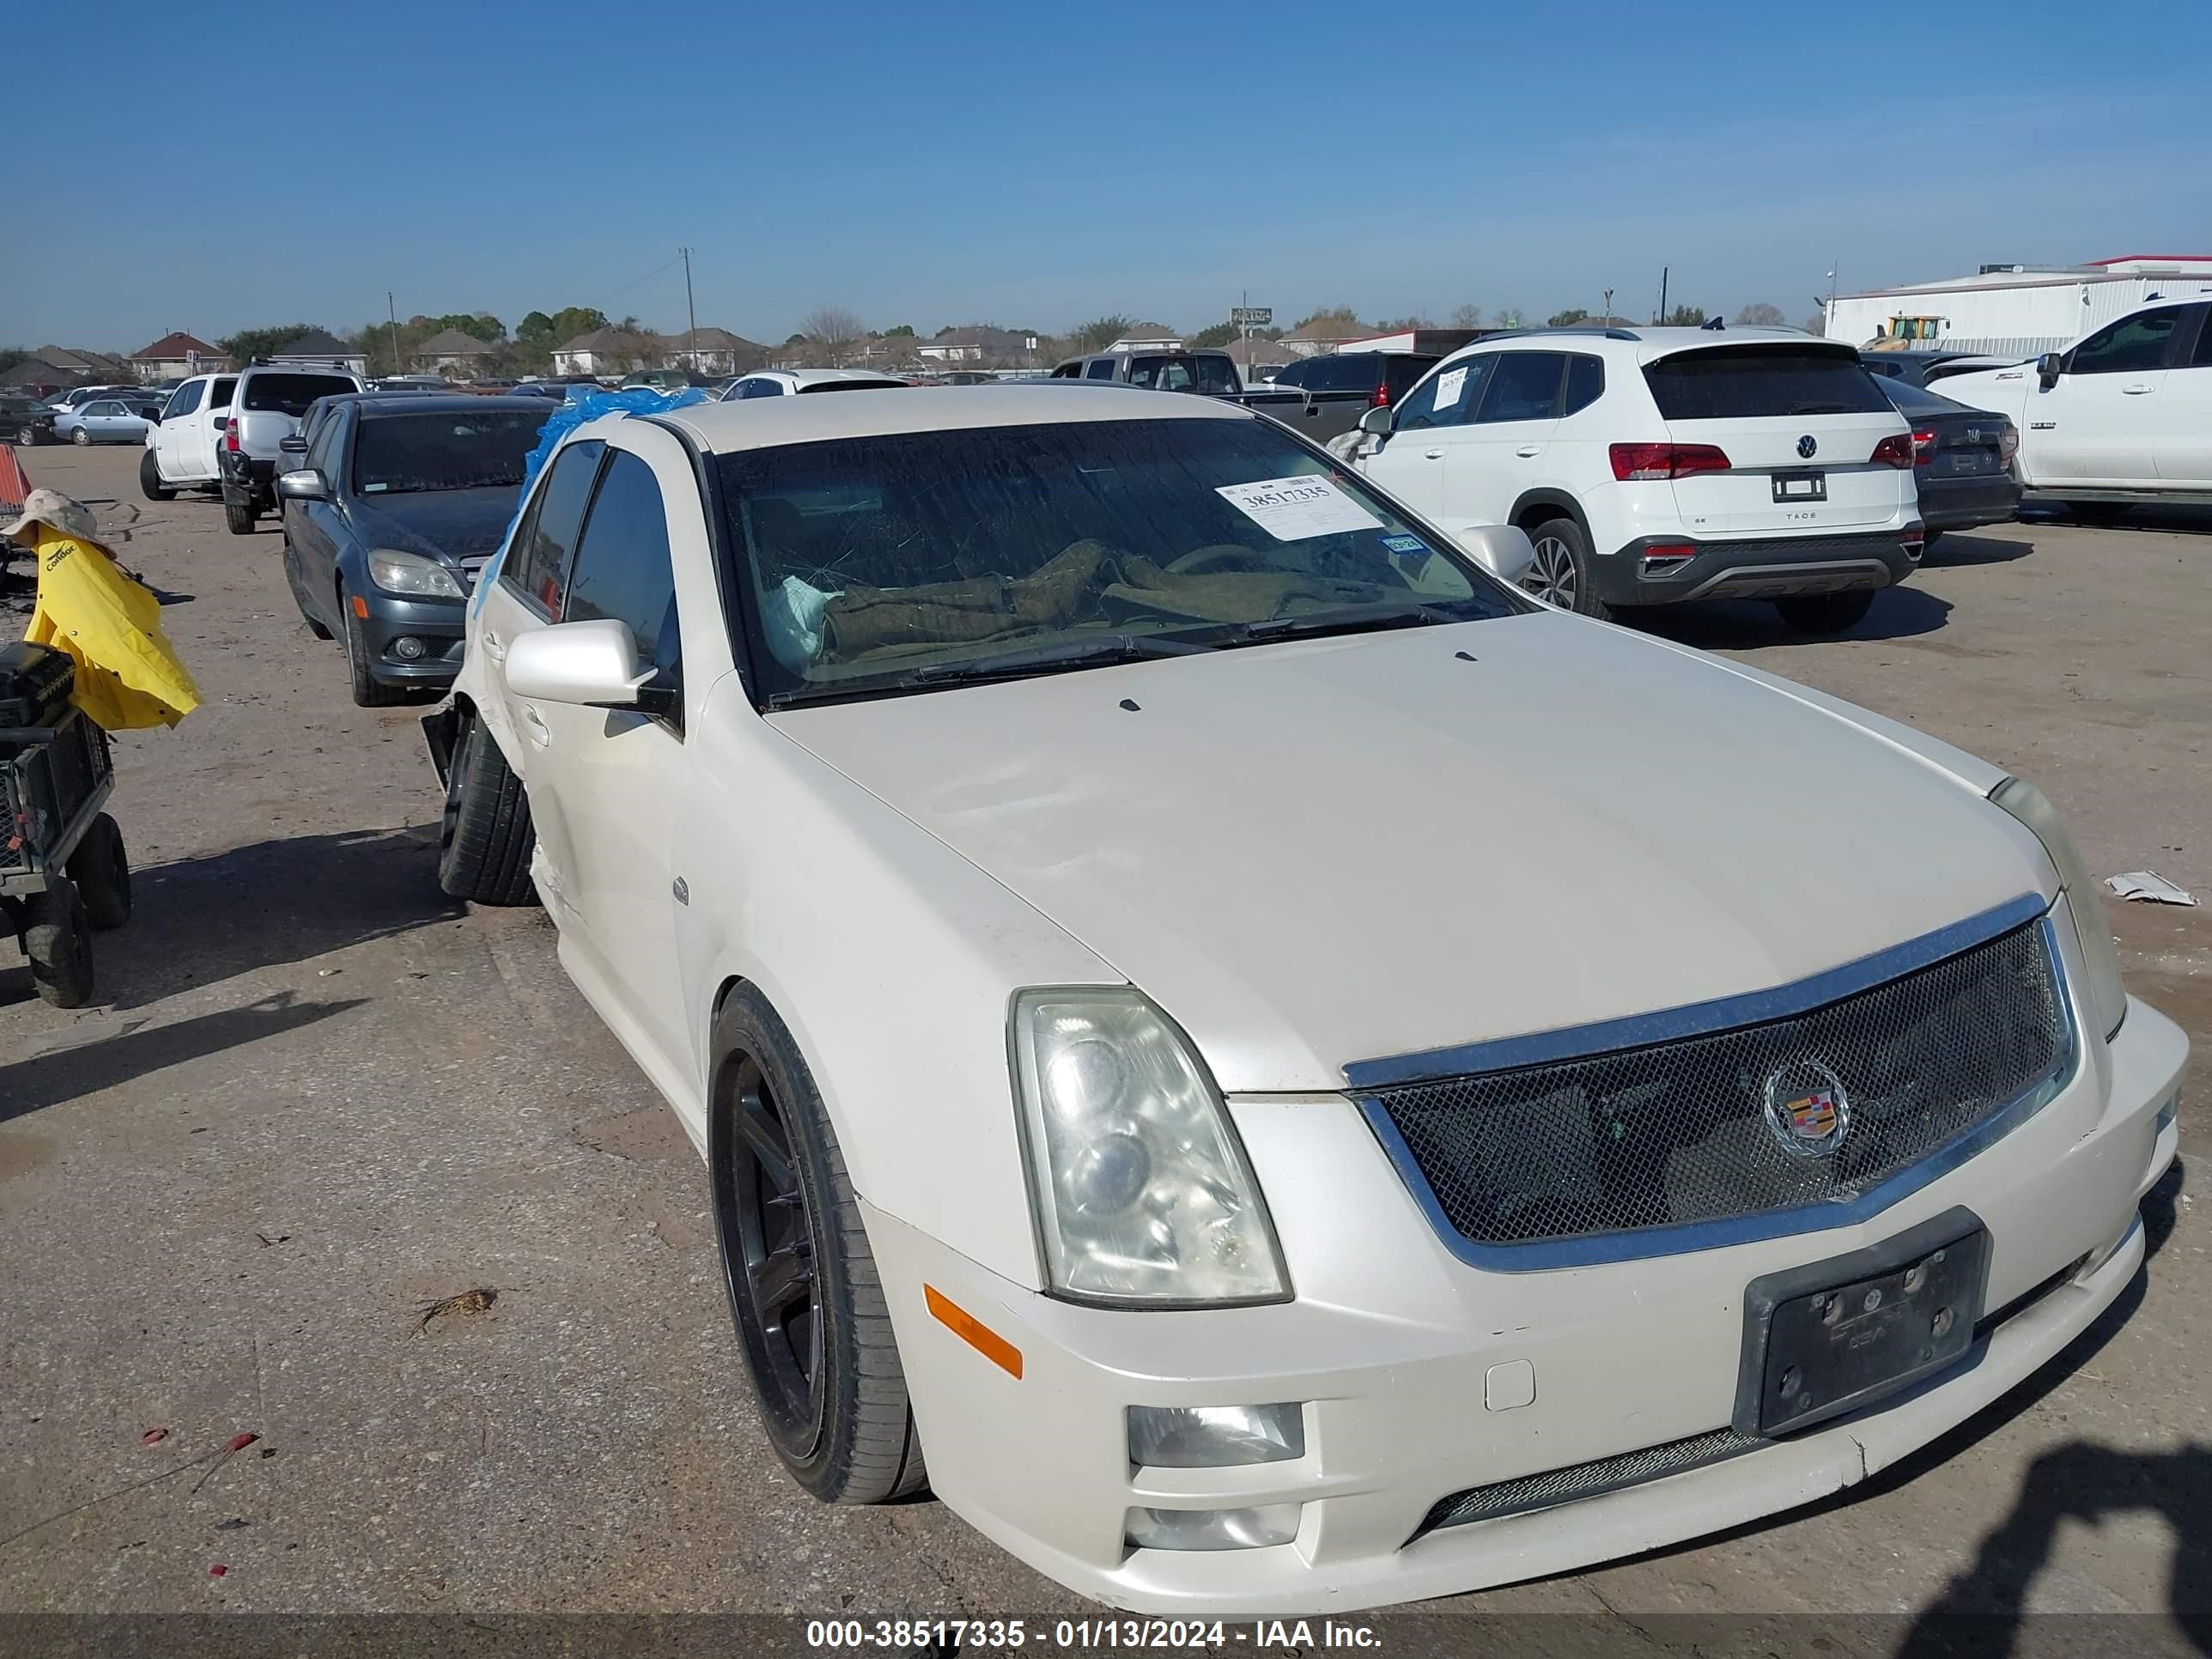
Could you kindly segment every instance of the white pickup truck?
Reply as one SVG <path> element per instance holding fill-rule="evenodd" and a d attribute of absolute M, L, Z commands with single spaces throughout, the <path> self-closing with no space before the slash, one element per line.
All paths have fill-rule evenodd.
<path fill-rule="evenodd" d="M 2021 434 L 2016 463 L 2027 501 L 2063 504 L 2085 516 L 2114 513 L 2130 504 L 2212 503 L 2212 296 L 2155 303 L 2106 325 L 2065 349 L 2026 363 L 1948 375 L 1938 383 L 1942 395 L 1972 407 L 2007 414 Z"/>

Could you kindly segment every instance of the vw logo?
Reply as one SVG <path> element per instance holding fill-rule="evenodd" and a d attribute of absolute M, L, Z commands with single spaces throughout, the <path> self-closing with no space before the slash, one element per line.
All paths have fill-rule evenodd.
<path fill-rule="evenodd" d="M 1796 1156 L 1810 1158 L 1831 1155 L 1840 1146 L 1850 1129 L 1850 1101 L 1842 1083 L 1830 1069 L 1816 1061 L 1797 1059 L 1771 1070 L 1764 1084 L 1765 1110 L 1770 1128 L 1784 1149 Z"/>
<path fill-rule="evenodd" d="M 1816 453 L 1818 446 L 1814 435 L 1808 434 L 1801 436 L 1796 446 L 1797 453 L 1802 458 L 1810 459 Z"/>

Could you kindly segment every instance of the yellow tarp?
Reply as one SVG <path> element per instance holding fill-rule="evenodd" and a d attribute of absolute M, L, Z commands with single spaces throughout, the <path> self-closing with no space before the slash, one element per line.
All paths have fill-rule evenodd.
<path fill-rule="evenodd" d="M 37 601 L 26 638 L 66 652 L 76 663 L 72 701 L 92 721 L 110 731 L 174 725 L 199 704 L 198 689 L 160 629 L 160 603 L 153 592 L 127 575 L 103 549 L 39 524 L 33 545 L 38 563 Z"/>

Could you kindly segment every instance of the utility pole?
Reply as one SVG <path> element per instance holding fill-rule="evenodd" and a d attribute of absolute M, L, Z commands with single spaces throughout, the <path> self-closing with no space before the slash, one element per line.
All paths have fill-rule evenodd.
<path fill-rule="evenodd" d="M 686 288 L 688 340 L 690 347 L 690 356 L 691 369 L 696 373 L 698 368 L 698 353 L 696 343 L 696 311 L 694 307 L 690 254 L 690 251 L 687 246 L 679 250 L 684 262 Z"/>
<path fill-rule="evenodd" d="M 1612 301 L 1614 290 L 1607 288 L 1604 292 L 1604 311 L 1603 325 L 1610 327 L 1613 322 Z"/>
<path fill-rule="evenodd" d="M 1662 265 L 1662 274 L 1658 314 L 1655 319 L 1655 325 L 1666 323 L 1668 314 L 1667 307 L 1669 268 Z"/>
<path fill-rule="evenodd" d="M 399 360 L 399 351 L 396 318 L 396 304 L 392 292 L 387 290 L 387 304 L 390 324 L 390 335 L 393 361 L 392 373 L 395 374 L 403 372 L 404 366 Z"/>

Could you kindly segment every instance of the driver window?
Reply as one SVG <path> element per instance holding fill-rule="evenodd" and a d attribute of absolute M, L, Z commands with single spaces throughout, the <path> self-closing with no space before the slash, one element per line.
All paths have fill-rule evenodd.
<path fill-rule="evenodd" d="M 179 387 L 173 394 L 163 411 L 163 420 L 167 420 L 192 412 L 198 408 L 205 381 L 191 380 Z"/>
<path fill-rule="evenodd" d="M 1482 390 L 1497 362 L 1497 356 L 1491 354 L 1443 366 L 1413 390 L 1401 405 L 1393 429 L 1401 430 L 1465 424 L 1479 402 Z"/>
<path fill-rule="evenodd" d="M 632 452 L 613 451 L 590 507 L 579 540 L 562 615 L 567 622 L 612 618 L 628 624 L 639 661 L 655 669 L 654 684 L 677 684 L 681 653 L 665 504 L 651 465 Z"/>
<path fill-rule="evenodd" d="M 2081 374 L 2142 372 L 2163 368 L 2168 344 L 2184 313 L 2181 307 L 2144 312 L 2120 320 L 2094 334 L 2075 348 L 2067 366 L 2069 372 Z"/>

